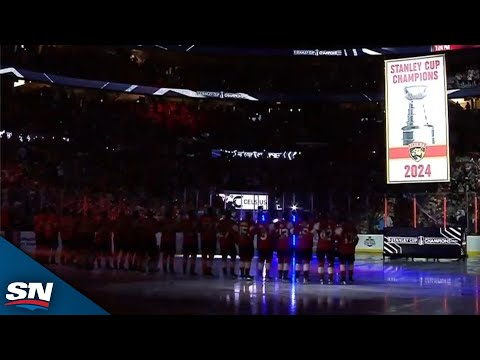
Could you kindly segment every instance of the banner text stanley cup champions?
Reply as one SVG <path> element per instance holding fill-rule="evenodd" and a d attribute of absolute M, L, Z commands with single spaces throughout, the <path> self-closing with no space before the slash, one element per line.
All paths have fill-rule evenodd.
<path fill-rule="evenodd" d="M 385 60 L 386 137 L 387 183 L 391 184 L 398 183 L 443 182 L 450 182 L 448 123 L 448 110 L 445 63 L 445 55 L 439 55 L 401 59 Z"/>

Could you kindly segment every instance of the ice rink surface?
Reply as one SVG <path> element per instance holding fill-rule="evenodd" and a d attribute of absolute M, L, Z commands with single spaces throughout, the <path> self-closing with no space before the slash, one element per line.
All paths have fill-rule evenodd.
<path fill-rule="evenodd" d="M 59 265 L 51 266 L 51 270 L 112 314 L 236 315 L 314 315 L 318 314 L 405 315 L 480 315 L 480 257 L 472 257 L 463 262 L 442 260 L 438 262 L 396 260 L 384 262 L 380 255 L 357 255 L 355 266 L 355 284 L 339 285 L 337 277 L 335 285 L 319 285 L 316 260 L 312 264 L 311 284 L 265 280 L 258 276 L 253 281 L 225 278 L 221 275 L 221 260 L 215 260 L 214 268 L 215 278 L 195 277 L 181 274 L 181 258 L 176 259 L 176 274 L 144 273 L 121 270 L 97 270 L 87 271 Z M 276 277 L 277 271 L 274 262 L 271 276 Z M 197 270 L 200 274 L 200 261 L 197 261 Z M 336 263 L 336 272 L 340 271 Z"/>

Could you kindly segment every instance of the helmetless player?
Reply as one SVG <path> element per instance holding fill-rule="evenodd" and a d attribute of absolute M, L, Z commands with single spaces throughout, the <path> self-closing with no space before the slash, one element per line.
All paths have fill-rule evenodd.
<path fill-rule="evenodd" d="M 165 214 L 165 218 L 161 224 L 161 234 L 162 232 L 160 250 L 162 254 L 162 258 L 163 272 L 168 273 L 175 274 L 174 265 L 174 259 L 176 251 L 176 233 L 179 228 L 178 219 L 173 209 L 169 208 Z"/>
<path fill-rule="evenodd" d="M 187 273 L 188 262 L 190 259 L 190 268 L 189 275 L 198 275 L 195 271 L 196 267 L 196 259 L 198 252 L 198 234 L 200 227 L 196 212 L 192 210 L 185 216 L 182 222 L 183 238 L 183 262 L 182 264 L 183 274 Z"/>
<path fill-rule="evenodd" d="M 266 278 L 268 280 L 272 280 L 271 273 L 270 273 L 273 256 L 274 248 L 274 228 L 273 224 L 267 224 L 259 223 L 256 227 L 257 242 L 258 258 L 258 268 L 259 276 L 263 278 L 263 270 L 265 266 Z"/>
<path fill-rule="evenodd" d="M 246 279 L 250 280 L 254 278 L 250 274 L 251 264 L 254 254 L 254 239 L 256 232 L 256 227 L 254 222 L 252 218 L 252 214 L 248 212 L 244 220 L 239 221 L 238 225 L 239 233 L 239 245 L 240 267 L 240 277 Z"/>
<path fill-rule="evenodd" d="M 230 256 L 230 276 L 234 278 L 238 277 L 235 273 L 235 265 L 237 253 L 236 248 L 236 244 L 238 240 L 238 226 L 235 221 L 231 217 L 231 212 L 227 210 L 223 218 L 219 222 L 217 228 L 219 234 L 220 246 L 220 250 L 222 258 L 222 271 L 225 278 L 227 275 L 227 260 Z"/>
<path fill-rule="evenodd" d="M 341 225 L 336 231 L 338 242 L 338 249 L 340 264 L 341 283 L 346 285 L 346 275 L 348 270 L 349 281 L 353 282 L 354 267 L 355 255 L 355 248 L 359 240 L 357 231 L 353 223 L 349 221 L 344 221 Z"/>
<path fill-rule="evenodd" d="M 159 270 L 158 268 L 160 251 L 157 245 L 156 234 L 160 229 L 160 225 L 156 218 L 155 219 L 155 214 L 151 211 L 149 211 L 146 218 L 143 223 L 145 234 L 145 238 L 146 242 L 145 247 L 145 251 L 147 266 L 147 270 L 150 272 L 156 272 Z"/>
<path fill-rule="evenodd" d="M 304 283 L 308 283 L 310 280 L 310 263 L 312 258 L 313 244 L 313 235 L 314 227 L 312 223 L 310 223 L 309 215 L 306 213 L 304 213 L 300 222 L 294 226 L 294 232 L 297 237 L 297 242 L 295 252 L 297 262 L 295 268 L 295 277 L 297 281 L 299 280 L 301 271 L 303 268 L 303 279 Z"/>
<path fill-rule="evenodd" d="M 200 221 L 201 239 L 202 265 L 202 271 L 204 275 L 209 276 L 213 276 L 212 267 L 217 244 L 215 226 L 216 228 L 216 217 L 214 213 L 213 208 L 208 208 L 207 214 L 202 217 Z"/>
<path fill-rule="evenodd" d="M 274 224 L 276 241 L 276 247 L 278 262 L 278 269 L 279 279 L 286 281 L 289 281 L 289 274 L 290 262 L 292 255 L 293 250 L 292 245 L 292 223 L 288 221 L 288 213 L 283 213 L 283 219 Z"/>
<path fill-rule="evenodd" d="M 335 240 L 334 236 L 335 234 L 336 224 L 334 221 L 323 215 L 322 215 L 319 222 L 315 226 L 319 232 L 319 236 L 317 246 L 318 272 L 320 279 L 320 283 L 324 283 L 325 260 L 327 260 L 328 283 L 333 285 L 334 277 L 334 271 L 335 249 Z"/>

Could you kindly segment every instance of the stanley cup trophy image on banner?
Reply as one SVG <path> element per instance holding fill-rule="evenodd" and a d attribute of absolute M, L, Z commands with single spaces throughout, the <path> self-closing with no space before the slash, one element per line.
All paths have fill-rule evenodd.
<path fill-rule="evenodd" d="M 408 109 L 408 113 L 406 125 L 402 127 L 403 135 L 403 145 L 409 145 L 415 142 L 432 145 L 434 144 L 434 129 L 433 125 L 429 124 L 424 102 L 423 101 L 427 94 L 428 87 L 420 85 L 421 86 L 409 86 L 405 87 L 405 97 L 409 100 Z"/>
<path fill-rule="evenodd" d="M 449 164 L 448 111 L 445 65 L 445 55 L 430 56 L 402 59 L 385 60 L 386 117 L 387 183 L 449 182 L 450 178 Z"/>

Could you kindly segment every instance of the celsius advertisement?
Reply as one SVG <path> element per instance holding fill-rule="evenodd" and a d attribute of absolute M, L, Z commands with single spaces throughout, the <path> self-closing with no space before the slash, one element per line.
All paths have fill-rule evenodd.
<path fill-rule="evenodd" d="M 268 210 L 268 194 L 256 194 L 248 193 L 250 194 L 242 193 L 244 194 L 237 193 L 233 193 L 227 194 L 221 193 L 217 196 L 221 197 L 225 204 L 225 206 L 230 205 L 236 210 L 258 210 L 259 206 L 263 208 L 263 210 Z"/>

